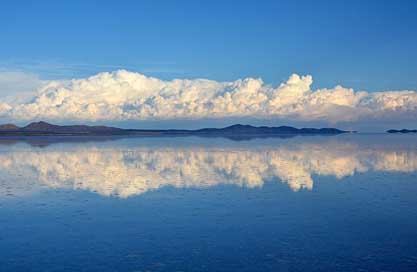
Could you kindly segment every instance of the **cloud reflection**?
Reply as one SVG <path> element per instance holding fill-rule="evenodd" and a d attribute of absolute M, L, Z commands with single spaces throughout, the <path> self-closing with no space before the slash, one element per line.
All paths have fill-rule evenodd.
<path fill-rule="evenodd" d="M 267 182 L 284 182 L 295 192 L 303 189 L 312 190 L 314 185 L 313 176 L 331 176 L 339 179 L 372 170 L 392 172 L 412 172 L 417 170 L 417 150 L 413 148 L 391 150 L 378 147 L 362 147 L 355 143 L 344 143 L 335 141 L 321 143 L 290 143 L 266 147 L 253 148 L 243 147 L 145 147 L 141 146 L 135 147 L 106 147 L 77 145 L 69 150 L 49 148 L 14 149 L 0 152 L 0 171 L 3 177 L 0 183 L 0 195 L 14 194 L 18 195 L 38 187 L 61 189 L 78 189 L 92 191 L 104 196 L 117 196 L 123 198 L 140 194 L 167 186 L 178 188 L 205 188 L 222 184 L 227 184 L 250 188 L 261 187 Z"/>

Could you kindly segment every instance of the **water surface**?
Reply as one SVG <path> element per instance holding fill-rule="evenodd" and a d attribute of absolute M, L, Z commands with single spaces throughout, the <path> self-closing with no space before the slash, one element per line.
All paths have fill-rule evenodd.
<path fill-rule="evenodd" d="M 54 138 L 41 138 L 28 141 L 0 140 L 0 271 L 360 271 L 412 271 L 417 269 L 417 137 L 410 135 L 370 135 L 309 136 L 286 139 L 260 139 L 237 141 L 220 138 L 181 137 L 177 138 L 145 138 L 72 140 L 63 142 Z"/>

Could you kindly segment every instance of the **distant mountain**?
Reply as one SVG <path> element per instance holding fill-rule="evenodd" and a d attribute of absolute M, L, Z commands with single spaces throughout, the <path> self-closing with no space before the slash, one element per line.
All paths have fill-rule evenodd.
<path fill-rule="evenodd" d="M 0 125 L 0 131 L 7 130 L 17 130 L 21 128 L 13 124 L 2 124 L 4 125 Z"/>
<path fill-rule="evenodd" d="M 196 130 L 195 133 L 203 133 L 212 134 L 210 133 L 218 134 L 216 133 L 225 134 L 223 133 L 230 134 L 242 134 L 246 135 L 251 134 L 337 134 L 349 132 L 333 128 L 322 128 L 318 129 L 314 128 L 304 128 L 298 129 L 293 127 L 287 126 L 271 127 L 263 126 L 257 127 L 249 125 L 237 124 L 223 128 L 207 128 Z"/>
<path fill-rule="evenodd" d="M 417 133 L 417 129 L 412 130 L 406 129 L 397 130 L 393 129 L 391 129 L 386 132 L 391 133 Z"/>
<path fill-rule="evenodd" d="M 34 122 L 20 129 L 26 131 L 42 132 L 63 133 L 90 133 L 119 132 L 124 130 L 122 129 L 113 127 L 101 126 L 74 125 L 67 125 L 65 126 L 55 125 L 45 122 L 42 121 L 38 122 Z"/>
<path fill-rule="evenodd" d="M 310 134 L 339 134 L 349 132 L 333 128 L 303 128 L 299 129 L 289 126 L 271 127 L 263 126 L 257 127 L 249 125 L 238 124 L 222 128 L 206 128 L 195 130 L 177 130 L 169 129 L 165 130 L 127 129 L 123 129 L 114 127 L 102 126 L 72 125 L 63 126 L 51 124 L 46 122 L 41 121 L 31 123 L 26 126 L 21 127 L 11 124 L 0 125 L 0 136 L 28 136 L 51 135 L 127 135 L 150 136 L 181 136 L 192 135 L 212 137 L 212 136 L 239 137 L 269 137 L 272 135 L 287 135 Z"/>
<path fill-rule="evenodd" d="M 86 135 L 95 134 L 93 135 L 104 134 L 108 135 L 111 134 L 115 134 L 123 132 L 124 130 L 119 128 L 103 126 L 72 125 L 65 126 L 55 125 L 45 122 L 41 121 L 31 123 L 23 127 L 19 127 L 13 124 L 8 124 L 0 125 L 0 135 L 5 135 L 9 136 L 18 135 L 26 136 L 35 135 L 56 135 L 54 134 L 65 135 L 67 134 L 72 135 L 81 135 L 88 134 Z"/>

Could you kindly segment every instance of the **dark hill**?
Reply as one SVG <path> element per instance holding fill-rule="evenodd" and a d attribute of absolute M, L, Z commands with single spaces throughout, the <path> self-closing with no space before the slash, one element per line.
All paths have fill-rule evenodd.
<path fill-rule="evenodd" d="M 0 131 L 7 130 L 18 130 L 21 128 L 13 124 L 2 124 L 4 125 L 0 125 Z"/>
<path fill-rule="evenodd" d="M 411 130 L 407 129 L 403 129 L 399 130 L 392 129 L 387 131 L 389 133 L 417 133 L 417 129 Z"/>
<path fill-rule="evenodd" d="M 0 125 L 0 136 L 23 136 L 56 135 L 131 135 L 154 136 L 179 136 L 194 135 L 203 136 L 250 137 L 267 137 L 275 135 L 287 135 L 310 134 L 339 134 L 349 132 L 331 128 L 305 128 L 299 129 L 289 126 L 271 127 L 263 126 L 257 127 L 249 125 L 238 124 L 222 128 L 207 128 L 195 130 L 149 130 L 123 129 L 114 127 L 102 126 L 74 125 L 66 125 L 64 126 L 51 124 L 46 122 L 41 121 L 31 123 L 23 127 L 19 127 L 12 124 Z"/>
<path fill-rule="evenodd" d="M 54 125 L 46 122 L 41 121 L 39 122 L 34 122 L 20 129 L 26 132 L 39 132 L 62 133 L 74 133 L 78 134 L 87 133 L 105 133 L 118 132 L 123 131 L 123 129 L 111 127 L 103 126 L 98 126 L 76 125 L 62 126 L 58 125 Z"/>
<path fill-rule="evenodd" d="M 262 126 L 258 127 L 247 125 L 236 124 L 236 125 L 229 126 L 224 128 L 208 128 L 197 130 L 196 129 L 195 133 L 212 133 L 217 134 L 215 133 L 238 134 L 246 135 L 251 134 L 260 134 L 258 135 L 265 134 L 336 134 L 345 133 L 349 131 L 344 131 L 333 128 L 322 128 L 318 129 L 314 128 L 304 128 L 298 129 L 293 127 L 287 126 L 272 127 Z"/>

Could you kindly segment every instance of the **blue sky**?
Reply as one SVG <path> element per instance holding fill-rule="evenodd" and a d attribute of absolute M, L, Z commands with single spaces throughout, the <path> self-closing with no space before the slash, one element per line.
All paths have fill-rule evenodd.
<path fill-rule="evenodd" d="M 133 126 L 191 127 L 190 119 L 210 120 L 212 116 L 227 108 L 224 114 L 197 126 L 215 124 L 226 125 L 239 119 L 258 124 L 276 124 L 276 117 L 292 121 L 302 121 L 314 125 L 343 123 L 342 127 L 355 128 L 369 125 L 372 118 L 379 120 L 378 127 L 401 126 L 415 122 L 417 113 L 417 1 L 306 1 L 216 1 L 76 1 L 3 1 L 0 5 L 0 119 L 19 122 L 42 119 L 66 122 L 88 112 L 84 121 L 127 123 Z M 206 78 L 220 83 L 196 94 L 194 90 L 205 88 L 203 83 L 194 80 L 190 86 L 183 80 L 184 90 L 173 84 L 168 86 L 177 98 L 165 101 L 165 82 L 153 87 L 150 80 L 141 81 L 141 75 L 120 73 L 99 76 L 98 80 L 68 86 L 62 83 L 48 89 L 52 93 L 46 96 L 34 96 L 33 91 L 51 80 L 84 79 L 102 72 L 110 72 L 122 69 L 165 80 Z M 122 85 L 129 89 L 103 95 L 107 88 L 117 89 Z M 226 93 L 232 89 L 238 93 L 228 102 Z M 377 91 L 392 91 L 412 90 L 408 92 L 373 94 Z M 263 81 L 238 81 L 246 78 L 262 78 Z M 289 77 L 294 73 L 301 76 L 313 75 L 313 82 L 307 77 Z M 355 89 L 352 95 L 348 89 L 336 89 L 336 85 Z M 236 97 L 246 95 L 249 99 L 236 102 Z M 315 90 L 328 87 L 329 91 L 319 94 Z M 223 81 L 233 82 L 233 87 L 222 85 Z M 62 95 L 61 88 L 68 88 L 72 91 Z M 170 113 L 160 110 L 175 105 Z M 213 100 L 222 101 L 215 109 Z M 164 120 L 175 115 L 174 122 Z M 289 85 L 279 89 L 281 83 Z M 91 83 L 96 91 L 91 93 Z M 86 99 L 78 104 L 78 99 Z"/>
<path fill-rule="evenodd" d="M 161 1 L 2 1 L 0 11 L 0 68 L 25 69 L 39 74 L 44 78 L 84 77 L 99 72 L 123 68 L 166 79 L 203 77 L 218 80 L 232 80 L 245 77 L 262 77 L 266 82 L 274 84 L 281 82 L 292 73 L 313 74 L 316 87 L 328 87 L 339 84 L 357 89 L 374 90 L 397 89 L 413 89 L 417 84 L 417 1 Z"/>

